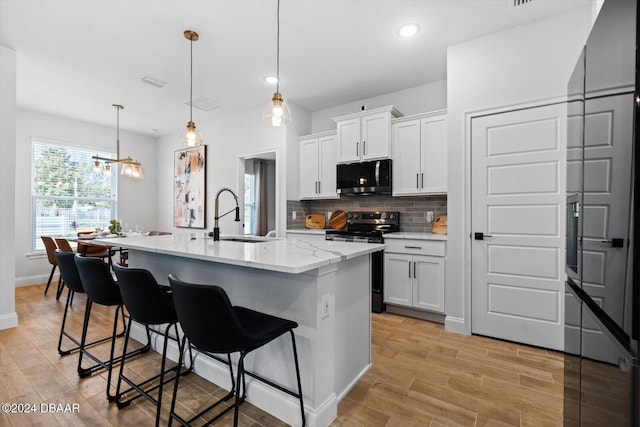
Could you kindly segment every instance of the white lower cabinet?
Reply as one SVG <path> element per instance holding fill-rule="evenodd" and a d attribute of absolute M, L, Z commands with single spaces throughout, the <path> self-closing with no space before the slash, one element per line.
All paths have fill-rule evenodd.
<path fill-rule="evenodd" d="M 444 277 L 445 265 L 444 250 L 445 242 L 431 242 L 415 240 L 401 240 L 402 244 L 391 245 L 391 250 L 398 250 L 402 252 L 389 252 L 390 244 L 385 252 L 384 279 L 384 302 L 390 304 L 435 312 L 444 313 Z M 434 256 L 418 254 L 428 252 L 435 247 Z"/>

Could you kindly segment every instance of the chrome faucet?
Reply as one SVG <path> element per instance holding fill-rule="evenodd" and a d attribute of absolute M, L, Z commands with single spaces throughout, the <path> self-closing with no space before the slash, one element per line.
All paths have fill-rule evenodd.
<path fill-rule="evenodd" d="M 234 221 L 239 222 L 240 220 L 240 211 L 238 201 L 238 196 L 230 189 L 225 187 L 220 189 L 217 193 L 215 198 L 214 211 L 214 226 L 213 233 L 208 234 L 213 236 L 214 241 L 219 241 L 220 239 L 219 218 L 221 218 L 232 212 L 235 209 L 236 216 Z M 236 207 L 225 213 L 219 216 L 219 200 L 220 194 L 225 191 L 227 191 L 231 193 L 235 199 Z"/>

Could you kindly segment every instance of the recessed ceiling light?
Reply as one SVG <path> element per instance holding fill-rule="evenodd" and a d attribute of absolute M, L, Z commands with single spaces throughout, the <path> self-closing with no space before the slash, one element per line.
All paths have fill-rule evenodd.
<path fill-rule="evenodd" d="M 274 83 L 275 85 L 278 81 L 278 78 L 274 76 L 265 76 L 264 78 L 265 82 L 266 82 L 273 85 Z"/>
<path fill-rule="evenodd" d="M 419 31 L 420 27 L 416 24 L 409 24 L 401 26 L 398 30 L 398 34 L 402 37 L 406 38 L 410 37 L 414 35 Z"/>

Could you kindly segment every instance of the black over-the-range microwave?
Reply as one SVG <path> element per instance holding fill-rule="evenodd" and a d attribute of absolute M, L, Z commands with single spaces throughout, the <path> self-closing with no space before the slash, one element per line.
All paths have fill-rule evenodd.
<path fill-rule="evenodd" d="M 392 190 L 392 162 L 389 158 L 382 160 L 370 161 L 358 163 L 342 164 L 337 164 L 337 193 L 349 196 L 361 195 L 384 194 L 391 194 Z"/>

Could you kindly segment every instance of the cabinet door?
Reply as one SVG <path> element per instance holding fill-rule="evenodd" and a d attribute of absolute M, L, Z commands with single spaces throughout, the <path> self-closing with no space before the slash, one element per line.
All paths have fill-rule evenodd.
<path fill-rule="evenodd" d="M 335 198 L 339 197 L 336 191 L 336 174 L 337 152 L 337 141 L 336 136 L 332 135 L 332 136 L 321 137 L 318 142 L 319 150 L 318 192 L 319 192 L 318 196 L 322 198 Z"/>
<path fill-rule="evenodd" d="M 413 266 L 411 262 L 412 257 L 406 255 L 391 253 L 387 253 L 384 257 L 384 290 L 383 288 L 384 302 L 386 303 L 411 307 L 412 305 L 412 282 Z"/>
<path fill-rule="evenodd" d="M 413 256 L 413 264 L 414 280 L 413 285 L 413 307 L 438 312 L 444 312 L 444 258 L 420 256 Z"/>
<path fill-rule="evenodd" d="M 319 162 L 318 155 L 318 138 L 311 138 L 309 139 L 300 141 L 299 185 L 300 185 L 299 194 L 300 199 L 317 197 L 318 167 Z"/>
<path fill-rule="evenodd" d="M 392 126 L 393 168 L 393 195 L 401 195 L 418 194 L 420 190 L 419 187 L 420 169 L 421 165 L 420 156 L 420 140 L 421 136 L 419 119 L 414 121 L 397 123 Z"/>
<path fill-rule="evenodd" d="M 360 119 L 358 118 L 337 122 L 338 153 L 338 162 L 343 163 L 358 161 L 360 160 L 361 149 L 360 142 Z"/>
<path fill-rule="evenodd" d="M 422 193 L 441 194 L 447 192 L 447 123 L 446 116 L 437 116 L 423 119 L 421 124 L 422 142 L 421 162 L 422 166 L 421 177 L 421 189 Z"/>
<path fill-rule="evenodd" d="M 389 158 L 390 152 L 391 128 L 389 112 L 384 112 L 363 116 L 361 119 L 361 156 L 363 160 L 369 160 L 385 158 Z"/>

